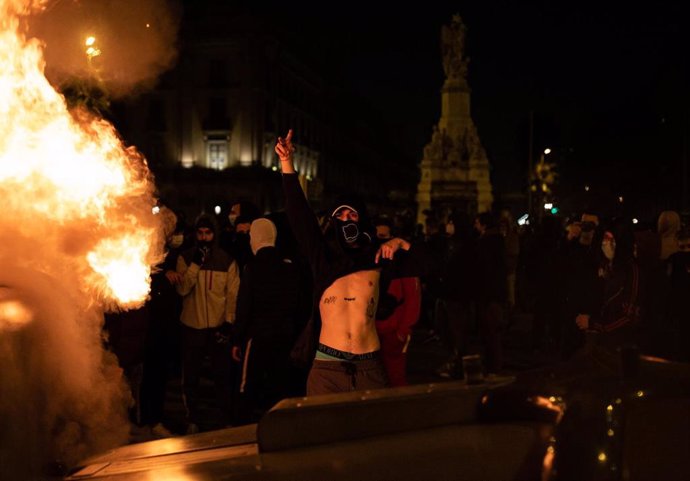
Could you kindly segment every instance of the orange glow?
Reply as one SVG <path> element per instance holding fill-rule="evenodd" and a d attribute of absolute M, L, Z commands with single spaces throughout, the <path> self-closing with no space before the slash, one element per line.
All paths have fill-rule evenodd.
<path fill-rule="evenodd" d="M 17 301 L 12 300 L 8 301 L 4 301 L 0 300 L 0 330 L 16 328 L 18 328 L 32 321 L 32 313 L 24 305 Z"/>
<path fill-rule="evenodd" d="M 29 239 L 37 232 L 21 225 L 22 218 L 41 225 L 43 249 L 50 249 L 75 272 L 80 273 L 81 291 L 93 294 L 92 298 L 126 307 L 141 305 L 148 295 L 151 268 L 162 256 L 159 221 L 150 211 L 155 203 L 150 173 L 143 157 L 133 148 L 125 148 L 112 125 L 84 111 L 68 111 L 65 99 L 50 84 L 44 75 L 44 60 L 40 43 L 23 35 L 22 16 L 45 6 L 45 1 L 0 0 L 0 118 L 4 119 L 0 128 L 0 196 L 3 200 L 3 216 L 5 220 L 17 219 L 19 233 Z M 94 49 L 95 37 L 87 37 L 85 45 Z M 51 275 L 50 267 L 30 265 Z"/>
<path fill-rule="evenodd" d="M 541 477 L 543 481 L 551 479 L 551 474 L 553 470 L 554 461 L 555 457 L 555 448 L 552 446 L 548 446 L 542 463 L 542 475 Z"/>

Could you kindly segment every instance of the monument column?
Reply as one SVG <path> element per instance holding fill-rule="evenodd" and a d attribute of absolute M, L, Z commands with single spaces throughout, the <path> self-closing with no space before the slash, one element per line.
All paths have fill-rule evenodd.
<path fill-rule="evenodd" d="M 461 210 L 473 215 L 477 213 L 490 210 L 493 200 L 489 171 L 489 162 L 471 117 L 470 100 L 470 90 L 467 80 L 469 58 L 464 55 L 466 28 L 459 15 L 454 15 L 450 25 L 441 27 L 441 48 L 443 69 L 446 77 L 441 92 L 441 117 L 432 130 L 431 140 L 424 149 L 423 159 L 420 165 L 421 177 L 417 193 L 418 210 L 417 222 L 423 223 L 425 219 L 424 211 L 432 211 L 442 219 L 452 211 Z"/>

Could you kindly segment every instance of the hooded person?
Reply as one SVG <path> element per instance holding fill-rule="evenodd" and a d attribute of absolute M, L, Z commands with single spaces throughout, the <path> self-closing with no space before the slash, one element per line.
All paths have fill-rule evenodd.
<path fill-rule="evenodd" d="M 357 195 L 352 194 L 338 197 L 328 212 L 329 216 L 326 222 L 324 232 L 334 247 L 338 245 L 340 252 L 350 255 L 374 246 L 374 228 L 368 215 L 365 205 Z"/>
<path fill-rule="evenodd" d="M 395 238 L 380 244 L 373 242 L 372 229 L 364 208 L 354 199 L 339 198 L 331 212 L 328 223 L 323 231 L 304 194 L 294 167 L 292 136 L 290 130 L 286 138 L 279 138 L 275 150 L 280 159 L 287 217 L 297 241 L 311 268 L 314 285 L 314 307 L 312 321 L 308 324 L 293 350 L 299 360 L 307 363 L 312 359 L 311 367 L 307 381 L 307 395 L 315 395 L 387 387 L 388 381 L 380 356 L 380 345 L 375 326 L 375 317 L 380 293 L 388 290 L 380 281 L 386 277 L 406 277 L 418 276 L 424 261 L 416 259 L 415 250 L 405 239 Z M 411 250 L 408 257 L 395 255 L 401 251 Z"/>
<path fill-rule="evenodd" d="M 261 218 L 251 222 L 250 233 L 250 246 L 253 254 L 256 255 L 259 250 L 265 247 L 275 247 L 277 232 L 275 224 L 270 220 L 266 218 Z"/>
<path fill-rule="evenodd" d="M 302 317 L 299 275 L 296 265 L 281 256 L 275 247 L 277 230 L 273 222 L 266 218 L 259 218 L 252 222 L 250 230 L 250 243 L 254 257 L 249 260 L 242 275 L 238 297 L 232 355 L 235 360 L 242 363 L 242 376 L 239 386 L 241 406 L 239 410 L 242 423 L 256 422 L 261 414 L 283 398 L 288 397 L 290 374 L 289 353 L 294 341 L 297 321 Z"/>
<path fill-rule="evenodd" d="M 182 311 L 180 318 L 182 324 L 183 378 L 183 395 L 187 409 L 188 433 L 198 432 L 199 412 L 199 383 L 202 363 L 205 356 L 210 355 L 218 402 L 225 418 L 221 420 L 229 424 L 230 403 L 229 399 L 230 373 L 227 359 L 229 355 L 229 347 L 227 343 L 235 318 L 235 309 L 240 280 L 237 264 L 225 251 L 218 247 L 217 240 L 218 229 L 214 219 L 210 216 L 203 214 L 196 219 L 194 226 L 195 243 L 191 248 L 184 251 L 178 256 L 176 270 L 182 278 L 176 286 L 177 293 L 182 297 Z"/>

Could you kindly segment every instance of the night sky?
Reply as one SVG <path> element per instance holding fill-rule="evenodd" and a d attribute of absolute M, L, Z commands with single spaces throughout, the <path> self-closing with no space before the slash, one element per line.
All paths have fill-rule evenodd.
<path fill-rule="evenodd" d="M 439 48 L 440 28 L 459 12 L 468 27 L 467 52 L 471 58 L 469 73 L 473 116 L 493 167 L 492 175 L 495 191 L 504 192 L 524 188 L 528 154 L 530 110 L 534 112 L 534 160 L 545 147 L 551 147 L 561 175 L 561 195 L 572 193 L 586 184 L 645 203 L 651 199 L 666 207 L 680 207 L 683 140 L 690 104 L 688 97 L 688 29 L 684 27 L 688 9 L 682 2 L 658 2 L 637 8 L 630 2 L 579 2 L 439 1 L 417 2 L 410 8 L 387 2 L 305 2 L 283 3 L 251 1 L 251 10 L 271 15 L 287 28 L 295 28 L 302 49 L 312 49 L 316 58 L 329 67 L 339 82 L 356 91 L 387 117 L 404 151 L 418 159 L 440 114 L 440 90 L 443 80 Z"/>

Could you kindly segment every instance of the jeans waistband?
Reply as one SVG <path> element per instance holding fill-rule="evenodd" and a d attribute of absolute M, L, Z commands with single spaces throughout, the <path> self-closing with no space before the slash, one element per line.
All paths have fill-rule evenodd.
<path fill-rule="evenodd" d="M 355 354 L 339 350 L 320 343 L 319 342 L 317 349 L 318 351 L 336 358 L 348 361 L 355 361 L 376 359 L 379 355 L 379 351 L 375 351 L 361 354 Z"/>

